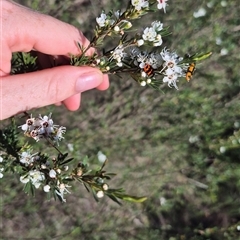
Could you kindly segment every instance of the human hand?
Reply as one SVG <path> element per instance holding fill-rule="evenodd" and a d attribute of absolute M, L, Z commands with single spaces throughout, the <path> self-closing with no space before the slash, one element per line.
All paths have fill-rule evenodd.
<path fill-rule="evenodd" d="M 62 102 L 68 109 L 73 111 L 78 109 L 80 105 L 81 92 L 96 88 L 100 90 L 106 90 L 109 85 L 108 76 L 103 74 L 97 69 L 86 66 L 82 67 L 66 66 L 68 65 L 49 68 L 49 63 L 53 55 L 59 66 L 62 62 L 70 54 L 78 55 L 80 51 L 76 43 L 78 42 L 83 46 L 88 46 L 89 42 L 79 30 L 68 24 L 46 15 L 34 11 L 10 1 L 2 0 L 0 6 L 0 21 L 2 24 L 0 46 L 1 46 L 0 67 L 0 120 L 5 119 L 14 115 L 20 112 L 49 105 L 54 103 L 58 105 Z M 12 52 L 28 52 L 32 50 L 44 57 L 42 63 L 43 69 L 39 71 L 24 74 L 10 75 Z M 87 54 L 92 54 L 95 50 L 90 48 Z"/>

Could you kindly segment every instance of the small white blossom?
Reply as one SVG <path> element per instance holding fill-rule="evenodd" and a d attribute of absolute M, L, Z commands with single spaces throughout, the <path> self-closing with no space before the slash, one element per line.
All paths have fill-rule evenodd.
<path fill-rule="evenodd" d="M 228 50 L 226 48 L 222 48 L 220 52 L 220 55 L 223 56 L 227 55 L 228 54 Z"/>
<path fill-rule="evenodd" d="M 226 147 L 225 146 L 221 146 L 219 150 L 220 150 L 221 153 L 225 153 L 226 151 Z"/>
<path fill-rule="evenodd" d="M 32 183 L 35 187 L 35 188 L 39 188 L 39 187 L 45 179 L 45 177 L 43 173 L 37 170 L 30 170 L 28 174 L 20 177 L 20 181 L 23 183 L 27 183 L 27 182 L 31 181 Z"/>
<path fill-rule="evenodd" d="M 199 10 L 193 13 L 193 15 L 195 18 L 204 17 L 206 14 L 206 10 L 204 8 L 200 8 Z"/>
<path fill-rule="evenodd" d="M 35 155 L 39 153 L 32 154 L 31 155 L 30 150 L 26 152 L 22 152 L 20 156 L 20 162 L 24 164 L 26 165 L 24 166 L 27 166 L 34 162 L 37 158 L 33 156 L 35 156 Z"/>
<path fill-rule="evenodd" d="M 167 82 L 169 87 L 171 88 L 173 85 L 178 91 L 178 88 L 176 84 L 177 80 L 178 77 L 172 69 L 168 68 L 165 72 L 166 72 L 166 76 L 163 78 L 163 82 Z"/>
<path fill-rule="evenodd" d="M 64 139 L 63 134 L 65 134 L 66 130 L 66 127 L 60 126 L 62 127 L 60 127 L 55 131 L 53 139 L 55 139 L 53 140 L 57 142 L 57 143 L 63 139 Z"/>
<path fill-rule="evenodd" d="M 124 53 L 124 49 L 123 45 L 120 45 L 118 46 L 112 51 L 111 52 L 112 55 L 111 56 L 109 59 L 111 61 L 113 59 L 117 61 L 117 63 L 116 64 L 121 67 L 123 65 L 122 61 L 126 55 L 125 51 Z"/>
<path fill-rule="evenodd" d="M 0 155 L 0 162 L 3 162 L 3 159 Z"/>
<path fill-rule="evenodd" d="M 68 143 L 67 146 L 69 151 L 72 152 L 74 151 L 74 145 L 72 143 Z"/>
<path fill-rule="evenodd" d="M 97 155 L 99 162 L 103 163 L 107 160 L 107 156 L 100 151 L 97 153 Z"/>
<path fill-rule="evenodd" d="M 146 86 L 146 81 L 143 81 L 139 84 L 142 86 Z"/>
<path fill-rule="evenodd" d="M 29 176 L 20 176 L 20 180 L 22 183 L 26 183 L 30 181 L 31 180 L 27 177 Z"/>
<path fill-rule="evenodd" d="M 166 203 L 166 198 L 162 197 L 160 197 L 159 201 L 160 199 L 160 205 L 165 205 Z"/>
<path fill-rule="evenodd" d="M 71 186 L 61 183 L 58 182 L 58 188 L 55 190 L 56 194 L 60 196 L 63 202 L 66 202 L 66 199 L 64 198 L 64 194 L 70 193 L 70 192 L 67 188 Z"/>
<path fill-rule="evenodd" d="M 0 168 L 0 178 L 3 178 L 4 175 L 2 173 L 4 170 L 4 168 Z"/>
<path fill-rule="evenodd" d="M 104 26 L 108 24 L 106 24 L 107 16 L 105 13 L 101 13 L 100 17 L 97 17 L 96 20 L 97 24 L 101 27 L 105 27 Z"/>
<path fill-rule="evenodd" d="M 174 68 L 177 64 L 178 62 L 182 60 L 182 58 L 178 58 L 180 57 L 174 52 L 170 53 L 167 49 L 164 48 L 161 52 L 160 54 L 161 54 L 163 60 L 165 61 L 164 66 L 165 68 L 165 66 L 170 68 Z"/>
<path fill-rule="evenodd" d="M 149 4 L 148 1 L 142 0 L 131 0 L 131 4 L 134 6 L 137 11 L 139 11 L 143 8 L 148 8 Z"/>
<path fill-rule="evenodd" d="M 154 41 L 157 34 L 155 30 L 155 28 L 154 30 L 151 26 L 150 28 L 148 27 L 146 28 L 145 29 L 142 36 L 143 40 L 152 42 L 153 41 Z"/>
<path fill-rule="evenodd" d="M 162 39 L 161 35 L 159 34 L 158 33 L 154 41 L 153 46 L 157 47 L 155 46 L 161 46 L 163 42 Z"/>
<path fill-rule="evenodd" d="M 222 39 L 219 37 L 218 36 L 215 40 L 217 45 L 221 45 L 222 43 Z"/>
<path fill-rule="evenodd" d="M 157 0 L 158 2 L 157 8 L 159 9 L 163 9 L 164 11 L 165 14 L 166 12 L 166 8 L 167 4 L 165 3 L 169 0 Z"/>
<path fill-rule="evenodd" d="M 191 143 L 195 143 L 199 141 L 200 140 L 199 136 L 195 135 L 196 136 L 190 136 L 189 139 L 190 144 Z"/>
<path fill-rule="evenodd" d="M 163 28 L 163 23 L 162 23 L 159 21 L 154 21 L 154 23 L 153 21 L 151 25 L 152 27 L 155 31 L 160 32 Z"/>
<path fill-rule="evenodd" d="M 158 46 L 162 45 L 162 37 L 160 33 L 163 28 L 163 24 L 159 21 L 154 21 L 153 23 L 152 21 L 151 27 L 149 27 L 145 28 L 142 35 L 142 39 L 145 41 L 152 42 L 153 47 L 154 46 Z"/>
<path fill-rule="evenodd" d="M 226 7 L 228 5 L 227 1 L 223 0 L 221 2 L 221 6 L 224 7 Z"/>

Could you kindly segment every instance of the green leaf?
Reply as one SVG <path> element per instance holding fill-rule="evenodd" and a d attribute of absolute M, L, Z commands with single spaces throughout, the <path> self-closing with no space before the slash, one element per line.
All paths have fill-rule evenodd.
<path fill-rule="evenodd" d="M 211 56 L 212 54 L 212 52 L 207 52 L 209 53 L 200 54 L 196 54 L 191 57 L 192 60 L 195 61 L 200 61 L 205 59 Z"/>
<path fill-rule="evenodd" d="M 67 159 L 67 160 L 62 162 L 62 163 L 59 164 L 59 166 L 66 164 L 72 161 L 73 160 L 75 159 L 73 158 L 69 158 L 71 159 Z"/>
<path fill-rule="evenodd" d="M 122 205 L 120 201 L 119 203 L 119 199 L 118 201 L 117 197 L 114 196 L 114 194 L 110 194 L 106 193 L 107 196 L 115 202 L 120 205 Z"/>
<path fill-rule="evenodd" d="M 127 195 L 126 195 L 124 196 L 123 196 L 122 200 L 123 198 L 123 200 L 137 203 L 141 203 L 147 200 L 147 197 L 139 197 Z"/>

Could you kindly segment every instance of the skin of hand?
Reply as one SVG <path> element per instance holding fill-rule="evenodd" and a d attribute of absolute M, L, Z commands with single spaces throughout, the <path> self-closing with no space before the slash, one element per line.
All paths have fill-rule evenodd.
<path fill-rule="evenodd" d="M 79 55 L 80 51 L 77 42 L 85 47 L 88 46 L 89 42 L 80 31 L 73 26 L 51 17 L 32 10 L 18 4 L 12 1 L 0 0 L 0 21 L 1 25 L 0 40 L 0 119 L 2 120 L 10 117 L 18 113 L 52 104 L 60 105 L 62 103 L 71 111 L 77 110 L 80 106 L 81 93 L 94 88 L 101 90 L 106 90 L 109 86 L 108 76 L 102 74 L 100 70 L 87 66 L 79 67 L 67 65 L 61 65 L 63 59 L 69 58 L 69 54 Z M 42 61 L 42 70 L 24 74 L 10 75 L 12 52 L 28 52 L 34 50 Z M 48 63 L 54 57 L 58 62 L 60 66 L 49 68 Z M 91 48 L 86 54 L 91 55 L 95 50 Z"/>

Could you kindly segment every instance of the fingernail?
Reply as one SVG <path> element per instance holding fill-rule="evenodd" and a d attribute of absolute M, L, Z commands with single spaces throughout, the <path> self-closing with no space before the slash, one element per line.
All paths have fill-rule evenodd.
<path fill-rule="evenodd" d="M 77 80 L 76 85 L 76 91 L 79 92 L 83 92 L 97 87 L 102 81 L 103 75 L 102 77 L 101 73 L 100 73 L 93 71 L 89 72 L 87 72 L 82 74 Z"/>

